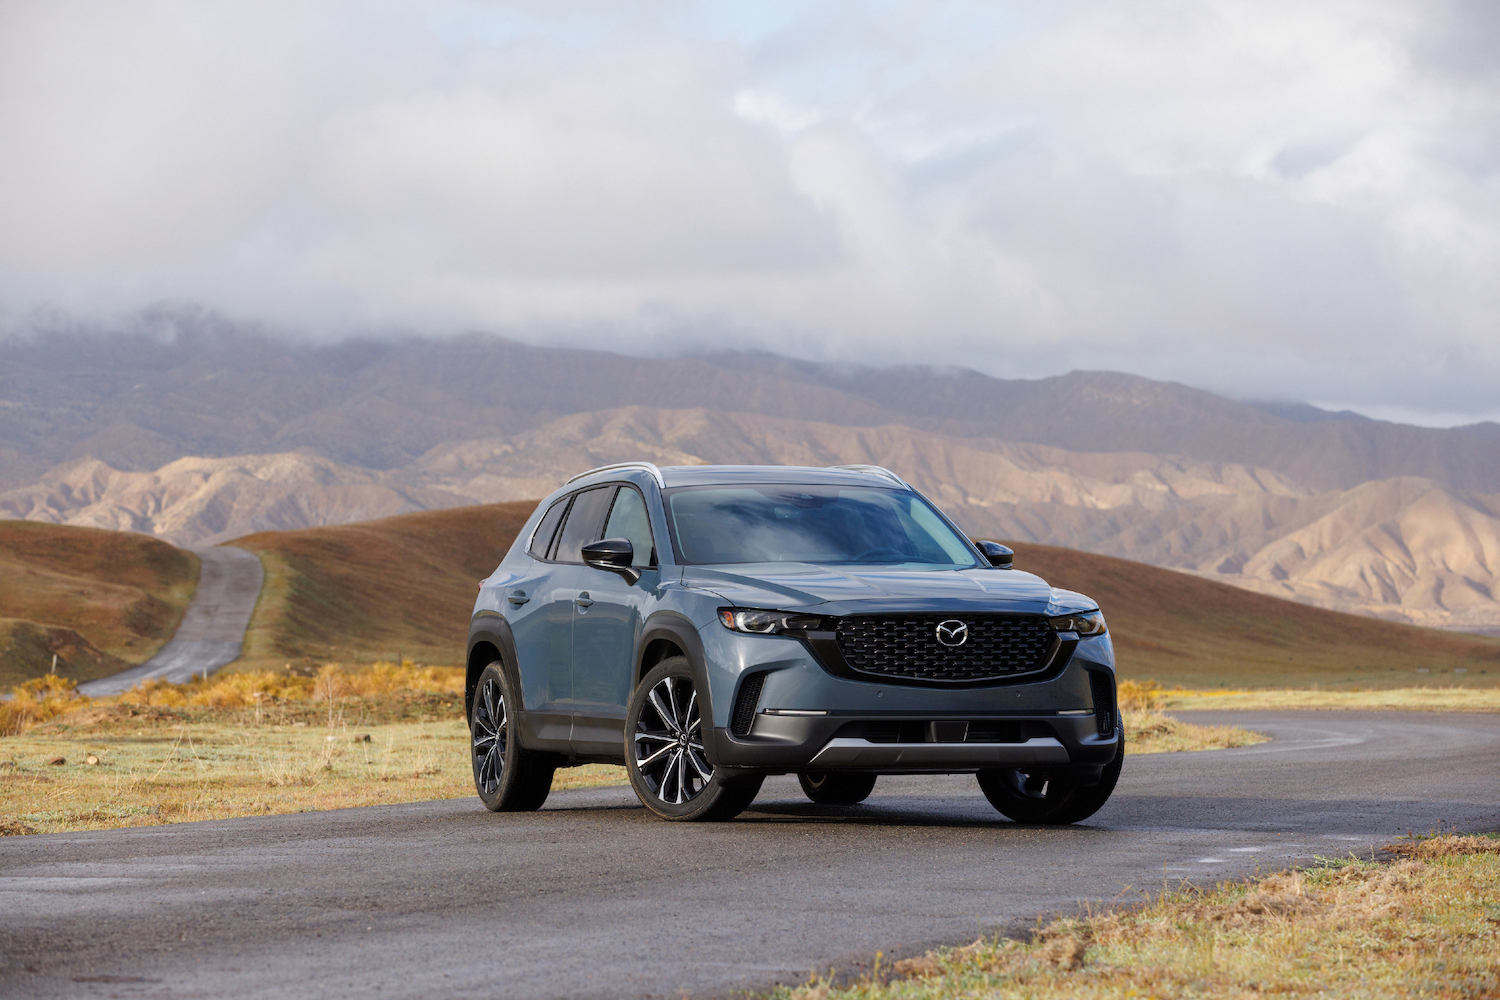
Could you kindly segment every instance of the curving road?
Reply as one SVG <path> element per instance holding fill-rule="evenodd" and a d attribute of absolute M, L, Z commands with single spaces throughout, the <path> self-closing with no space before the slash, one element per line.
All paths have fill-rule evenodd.
<path fill-rule="evenodd" d="M 990 809 L 970 777 L 882 778 L 872 799 L 858 807 L 819 807 L 805 801 L 792 778 L 774 779 L 739 822 L 713 826 L 672 825 L 648 818 L 626 788 L 556 793 L 539 814 L 492 815 L 470 799 L 131 830 L 0 839 L 0 994 L 9 997 L 667 997 L 719 995 L 804 978 L 811 968 L 850 968 L 879 949 L 895 956 L 996 931 L 1024 931 L 1041 914 L 1070 910 L 1083 901 L 1128 900 L 1179 879 L 1207 880 L 1347 852 L 1367 853 L 1400 833 L 1448 824 L 1471 830 L 1500 828 L 1500 715 L 1408 713 L 1190 713 L 1196 721 L 1233 722 L 1272 734 L 1272 743 L 1237 750 L 1129 757 L 1116 797 L 1086 826 L 1030 829 L 1006 822 Z"/>
<path fill-rule="evenodd" d="M 139 665 L 104 678 L 78 685 L 78 691 L 91 697 L 118 695 L 148 679 L 164 679 L 178 684 L 231 663 L 242 654 L 244 636 L 263 583 L 263 567 L 258 557 L 247 550 L 225 546 L 193 550 L 200 558 L 201 569 L 198 584 L 176 633 L 153 657 Z"/>

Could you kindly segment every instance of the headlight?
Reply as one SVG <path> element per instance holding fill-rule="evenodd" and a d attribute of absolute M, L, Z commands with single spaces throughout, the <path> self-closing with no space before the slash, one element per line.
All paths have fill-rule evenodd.
<path fill-rule="evenodd" d="M 1086 612 L 1050 618 L 1051 626 L 1058 632 L 1075 632 L 1081 637 L 1103 635 L 1107 630 L 1104 618 L 1100 610 Z"/>
<path fill-rule="evenodd" d="M 720 621 L 725 627 L 735 631 L 758 634 L 780 634 L 789 632 L 798 633 L 823 628 L 825 619 L 820 616 L 769 610 L 746 610 L 722 608 L 718 610 Z"/>

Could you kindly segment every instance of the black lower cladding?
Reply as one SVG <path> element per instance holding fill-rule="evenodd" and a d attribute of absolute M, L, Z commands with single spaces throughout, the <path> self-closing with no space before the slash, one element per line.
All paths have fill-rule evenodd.
<path fill-rule="evenodd" d="M 1046 669 L 1059 637 L 1047 619 L 1038 615 L 968 614 L 944 614 L 856 615 L 839 619 L 836 635 L 837 647 L 849 669 L 865 675 L 941 683 L 960 683 L 1020 677 Z"/>
<path fill-rule="evenodd" d="M 873 743 L 915 743 L 932 742 L 930 722 L 917 720 L 871 720 L 846 723 L 837 730 L 834 737 L 863 739 Z M 1057 731 L 1046 722 L 1034 720 L 975 720 L 967 723 L 967 731 L 962 742 L 975 743 L 1023 743 L 1032 738 L 1057 738 Z"/>

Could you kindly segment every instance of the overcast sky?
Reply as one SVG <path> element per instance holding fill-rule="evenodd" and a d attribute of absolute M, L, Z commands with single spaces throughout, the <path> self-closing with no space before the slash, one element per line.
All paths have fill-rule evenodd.
<path fill-rule="evenodd" d="M 820 359 L 965 365 L 1006 377 L 1106 368 L 1177 380 L 1241 398 L 1301 399 L 1431 424 L 1500 417 L 1500 4 L 1394 0 L 1198 2 L 568 3 L 349 2 L 139 3 L 5 0 L 0 14 L 0 323 L 24 328 L 41 308 L 109 322 L 160 301 L 189 301 L 299 336 L 487 330 L 538 343 L 603 346 L 636 354 L 754 347 Z"/>

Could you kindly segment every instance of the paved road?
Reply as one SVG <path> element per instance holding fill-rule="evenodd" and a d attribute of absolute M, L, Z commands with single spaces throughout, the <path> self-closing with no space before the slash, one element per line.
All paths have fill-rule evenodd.
<path fill-rule="evenodd" d="M 161 678 L 178 684 L 228 664 L 241 656 L 244 636 L 263 583 L 263 567 L 255 554 L 235 547 L 220 546 L 195 550 L 201 561 L 200 580 L 177 632 L 150 660 L 111 676 L 79 685 L 79 692 L 94 697 L 120 694 L 146 679 Z"/>
<path fill-rule="evenodd" d="M 1277 737 L 1272 743 L 1238 750 L 1129 758 L 1116 797 L 1087 825 L 1061 829 L 1027 828 L 1003 821 L 978 794 L 972 778 L 882 778 L 872 799 L 859 807 L 821 807 L 805 802 L 792 779 L 774 779 L 742 820 L 727 825 L 689 826 L 650 820 L 624 788 L 557 793 L 539 814 L 493 815 L 465 800 L 83 834 L 4 838 L 0 845 L 0 993 L 6 996 L 604 998 L 705 996 L 803 978 L 811 968 L 847 968 L 881 948 L 889 955 L 1030 925 L 1038 914 L 1072 909 L 1080 900 L 1128 900 L 1176 879 L 1230 876 L 1313 857 L 1367 852 L 1398 834 L 1444 823 L 1471 830 L 1500 828 L 1500 716 L 1375 713 L 1242 713 L 1194 714 L 1252 726 Z"/>

